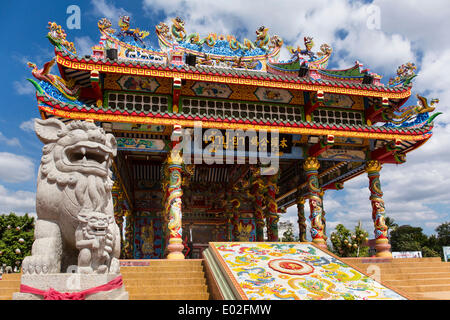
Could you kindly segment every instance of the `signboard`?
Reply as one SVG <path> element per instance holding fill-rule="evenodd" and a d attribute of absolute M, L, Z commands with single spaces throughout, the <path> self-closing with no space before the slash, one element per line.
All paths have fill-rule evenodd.
<path fill-rule="evenodd" d="M 403 252 L 392 252 L 392 257 L 395 258 L 422 258 L 422 252 L 420 251 L 405 251 Z"/>
<path fill-rule="evenodd" d="M 234 150 L 242 150 L 249 151 L 253 150 L 260 152 L 270 152 L 273 143 L 275 147 L 278 147 L 278 151 L 284 153 L 292 153 L 292 135 L 286 134 L 280 134 L 276 137 L 272 137 L 270 131 L 265 135 L 260 135 L 258 131 L 253 135 L 248 135 L 248 137 L 244 131 L 232 131 L 216 129 L 205 130 L 203 132 L 203 141 L 202 145 L 203 149 L 210 145 L 212 147 L 221 145 L 223 150 L 231 149 Z"/>
<path fill-rule="evenodd" d="M 448 246 L 444 246 L 446 247 L 443 247 L 444 258 L 445 262 L 449 262 L 450 260 L 450 247 Z"/>

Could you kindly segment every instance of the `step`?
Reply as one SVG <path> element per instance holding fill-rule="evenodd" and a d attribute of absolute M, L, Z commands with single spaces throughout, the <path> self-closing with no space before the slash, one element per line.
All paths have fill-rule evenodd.
<path fill-rule="evenodd" d="M 20 280 L 7 280 L 4 279 L 0 280 L 0 288 L 7 287 L 19 287 L 20 285 Z"/>
<path fill-rule="evenodd" d="M 405 273 L 401 274 L 393 273 L 381 272 L 381 280 L 384 281 L 394 280 L 423 279 L 438 279 L 449 278 L 449 274 L 447 272 L 443 272 L 421 273 L 423 272 L 417 273 Z"/>
<path fill-rule="evenodd" d="M 363 257 L 361 258 L 343 258 L 341 259 L 345 262 L 347 261 L 351 263 L 365 263 L 363 264 L 372 263 L 400 263 L 421 262 L 419 263 L 426 262 L 442 262 L 441 258 L 439 257 L 414 258 L 400 258 L 396 259 L 386 258 L 375 258 Z"/>
<path fill-rule="evenodd" d="M 423 292 L 414 293 L 410 293 L 411 296 L 417 299 L 422 300 L 450 300 L 450 291 L 434 291 L 430 292 L 423 293 Z"/>
<path fill-rule="evenodd" d="M 160 265 L 162 266 L 139 267 L 122 267 L 120 271 L 123 275 L 124 274 L 131 272 L 138 272 L 142 273 L 155 272 L 186 272 L 199 271 L 203 271 L 203 266 L 199 265 L 174 266 L 164 266 Z"/>
<path fill-rule="evenodd" d="M 188 294 L 190 293 L 186 294 L 143 294 L 129 295 L 130 300 L 209 300 L 209 294 L 207 293 L 194 293 Z"/>
<path fill-rule="evenodd" d="M 178 260 L 158 259 L 143 259 L 139 260 L 120 260 L 121 264 L 124 268 L 127 263 L 141 264 L 142 263 L 151 265 L 162 264 L 184 265 L 189 264 L 202 264 L 202 259 L 190 259 Z"/>
<path fill-rule="evenodd" d="M 392 273 L 417 273 L 419 272 L 424 273 L 437 272 L 448 273 L 450 276 L 450 266 L 445 266 L 423 267 L 417 267 L 401 266 L 403 267 L 393 266 L 373 265 L 371 266 L 376 266 L 380 268 L 381 271 Z M 361 266 L 363 267 L 355 266 L 362 271 L 366 271 L 369 267 L 370 266 Z"/>
<path fill-rule="evenodd" d="M 207 285 L 200 285 L 178 286 L 156 286 L 148 285 L 150 286 L 138 287 L 133 287 L 125 286 L 126 291 L 128 291 L 130 295 L 147 294 L 180 294 L 203 293 L 207 293 Z"/>
<path fill-rule="evenodd" d="M 0 300 L 12 300 L 12 294 L 10 295 L 8 294 L 4 295 L 6 294 L 1 294 L 0 296 Z"/>
<path fill-rule="evenodd" d="M 350 263 L 354 266 L 359 267 L 366 267 L 371 265 L 375 265 L 379 266 L 396 268 L 401 267 L 399 268 L 408 267 L 415 267 L 419 268 L 426 267 L 450 267 L 450 265 L 445 263 L 446 262 L 411 262 L 409 263 L 372 263 L 374 264 Z"/>
<path fill-rule="evenodd" d="M 22 273 L 11 273 L 9 274 L 3 274 L 2 276 L 2 280 L 0 280 L 0 281 L 7 280 L 17 280 L 21 281 L 20 280 Z"/>
<path fill-rule="evenodd" d="M 21 289 L 19 288 L 6 288 L 0 287 L 0 294 L 3 295 L 9 295 L 13 296 L 11 295 L 15 292 L 17 292 Z"/>
<path fill-rule="evenodd" d="M 450 285 L 450 278 L 446 278 L 424 279 L 420 279 L 414 278 L 416 279 L 402 279 L 382 280 L 385 284 L 393 287 L 402 286 L 426 285 Z"/>
<path fill-rule="evenodd" d="M 128 287 L 144 287 L 150 285 L 156 285 L 154 286 L 163 285 L 169 285 L 167 286 L 176 285 L 181 285 L 185 286 L 190 285 L 205 285 L 207 280 L 203 277 L 199 277 L 197 278 L 168 278 L 146 279 L 124 279 L 124 284 Z"/>
<path fill-rule="evenodd" d="M 407 293 L 409 292 L 420 293 L 436 291 L 450 291 L 450 284 L 441 284 L 439 285 L 420 285 L 402 286 L 398 286 L 394 287 L 396 288 L 403 291 Z"/>
<path fill-rule="evenodd" d="M 155 279 L 176 278 L 183 279 L 200 278 L 204 278 L 204 272 L 202 271 L 197 271 L 193 272 L 188 272 L 190 273 L 182 272 L 171 272 L 149 273 L 135 272 L 123 273 L 122 276 L 124 280 L 124 281 L 130 279 Z"/>

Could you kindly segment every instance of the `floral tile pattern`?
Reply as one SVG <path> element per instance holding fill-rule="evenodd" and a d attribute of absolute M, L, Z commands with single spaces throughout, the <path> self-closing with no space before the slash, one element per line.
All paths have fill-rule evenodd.
<path fill-rule="evenodd" d="M 210 243 L 211 248 L 219 258 L 221 265 L 237 288 L 242 299 L 261 300 L 274 300 L 278 299 L 303 300 L 405 300 L 405 297 L 351 267 L 330 254 L 308 243 L 289 243 L 223 242 L 221 243 Z"/>

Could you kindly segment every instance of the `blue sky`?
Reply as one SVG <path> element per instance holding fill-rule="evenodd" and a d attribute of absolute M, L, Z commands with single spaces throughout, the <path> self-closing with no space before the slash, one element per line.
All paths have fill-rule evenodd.
<path fill-rule="evenodd" d="M 419 76 L 415 79 L 413 94 L 420 93 L 429 98 L 441 98 L 437 110 L 445 113 L 437 119 L 433 137 L 424 147 L 407 155 L 407 163 L 401 166 L 386 165 L 381 174 L 381 182 L 385 197 L 387 215 L 393 217 L 398 223 L 420 226 L 430 235 L 438 224 L 449 220 L 450 198 L 450 150 L 447 146 L 450 136 L 449 88 L 450 60 L 450 40 L 446 30 L 450 30 L 450 11 L 446 0 L 428 1 L 425 7 L 422 1 L 414 0 L 389 1 L 385 0 L 364 1 L 330 0 L 300 1 L 296 0 L 264 1 L 244 1 L 231 0 L 224 2 L 201 0 L 194 1 L 162 0 L 122 1 L 105 0 L 87 1 L 11 1 L 3 3 L 0 13 L 1 32 L 4 43 L 0 52 L 3 73 L 0 91 L 2 97 L 0 123 L 0 212 L 34 212 L 34 204 L 36 177 L 42 146 L 32 131 L 31 120 L 39 116 L 32 86 L 25 79 L 33 76 L 25 62 L 30 61 L 41 66 L 53 57 L 53 48 L 45 37 L 47 21 L 55 21 L 66 29 L 68 41 L 74 41 L 77 51 L 88 55 L 90 47 L 99 40 L 97 20 L 107 16 L 115 25 L 120 14 L 130 14 L 132 26 L 151 31 L 150 41 L 153 46 L 157 46 L 153 30 L 155 25 L 178 15 L 185 19 L 187 32 L 234 34 L 239 38 L 247 37 L 253 39 L 255 30 L 262 25 L 270 28 L 271 34 L 279 34 L 288 45 L 303 44 L 303 36 L 313 36 L 317 47 L 325 41 L 334 48 L 330 68 L 348 68 L 357 60 L 384 77 L 382 82 L 386 82 L 400 64 L 413 60 L 419 67 Z M 344 190 L 327 192 L 324 205 L 327 212 L 328 231 L 341 223 L 352 229 L 360 219 L 371 235 L 373 230 L 371 219 L 367 176 L 361 176 L 344 185 Z M 67 7 L 76 4 L 81 10 L 81 28 L 70 30 L 66 27 Z M 291 206 L 283 219 L 296 223 L 296 208 Z M 415 105 L 415 98 L 407 103 Z"/>

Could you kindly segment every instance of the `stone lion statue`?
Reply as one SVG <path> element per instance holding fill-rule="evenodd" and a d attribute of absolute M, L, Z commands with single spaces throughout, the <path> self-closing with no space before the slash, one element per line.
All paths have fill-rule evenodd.
<path fill-rule="evenodd" d="M 22 265 L 23 274 L 39 274 L 67 272 L 69 266 L 77 265 L 80 273 L 119 273 L 118 259 L 120 252 L 120 238 L 119 229 L 114 219 L 111 191 L 113 183 L 110 167 L 117 150 L 117 144 L 113 135 L 107 134 L 93 123 L 84 121 L 72 121 L 66 125 L 59 120 L 52 118 L 47 120 L 35 119 L 35 130 L 38 137 L 44 144 L 37 180 L 36 209 L 38 219 L 35 225 L 35 240 L 32 247 L 32 255 L 25 258 Z"/>

